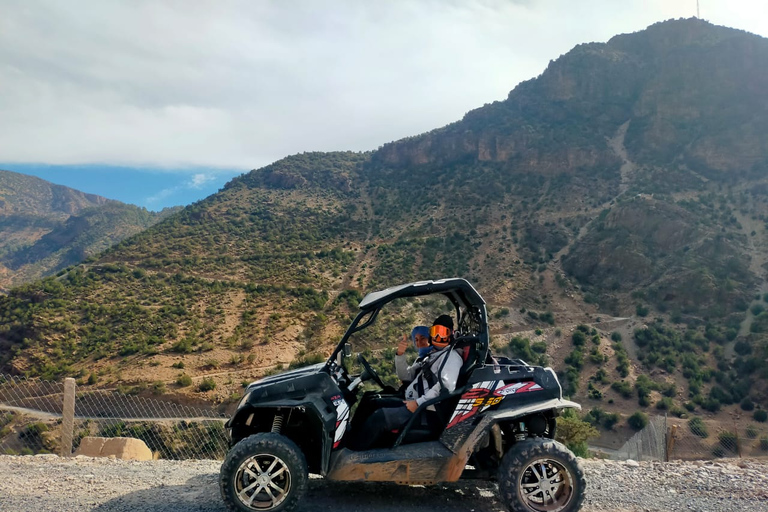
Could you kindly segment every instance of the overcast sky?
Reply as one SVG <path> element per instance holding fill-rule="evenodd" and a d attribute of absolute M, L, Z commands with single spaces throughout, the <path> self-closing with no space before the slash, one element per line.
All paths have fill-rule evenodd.
<path fill-rule="evenodd" d="M 207 193 L 231 176 L 297 152 L 317 150 L 372 150 L 384 143 L 439 127 L 462 117 L 469 110 L 505 97 L 518 82 L 540 75 L 548 63 L 581 42 L 606 41 L 615 34 L 638 31 L 659 20 L 696 15 L 696 0 L 583 0 L 261 1 L 85 1 L 0 0 L 0 167 L 27 173 L 45 163 L 70 172 L 90 163 L 90 173 L 138 170 L 143 177 L 163 169 L 178 175 L 176 187 Z M 768 36 L 768 2 L 749 0 L 700 0 L 702 19 Z M 175 186 L 154 190 L 149 183 L 144 197 L 164 206 L 158 197 Z"/>

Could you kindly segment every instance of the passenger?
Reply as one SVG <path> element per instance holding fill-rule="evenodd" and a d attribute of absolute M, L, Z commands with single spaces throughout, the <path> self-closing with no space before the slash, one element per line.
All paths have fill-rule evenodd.
<path fill-rule="evenodd" d="M 435 349 L 429 343 L 429 338 L 430 328 L 426 326 L 418 326 L 413 328 L 411 335 L 412 342 L 418 354 L 418 357 L 412 366 L 408 366 L 404 355 L 407 348 L 408 342 L 407 335 L 404 335 L 396 350 L 395 365 L 397 375 L 400 380 L 405 383 L 411 383 L 420 369 L 424 358 Z"/>
<path fill-rule="evenodd" d="M 418 408 L 427 401 L 438 397 L 444 388 L 447 392 L 454 392 L 463 360 L 455 350 L 446 350 L 453 338 L 453 319 L 447 315 L 441 315 L 434 322 L 430 330 L 429 344 L 434 350 L 418 363 L 418 368 L 414 369 L 415 364 L 408 368 L 408 374 L 413 380 L 405 392 L 405 401 L 377 409 L 366 421 L 363 427 L 356 437 L 357 441 L 352 448 L 358 450 L 366 450 L 379 445 L 386 434 L 399 434 Z M 420 425 L 426 425 L 426 416 L 421 414 Z M 399 358 L 403 366 L 405 355 L 396 355 L 396 362 Z"/>

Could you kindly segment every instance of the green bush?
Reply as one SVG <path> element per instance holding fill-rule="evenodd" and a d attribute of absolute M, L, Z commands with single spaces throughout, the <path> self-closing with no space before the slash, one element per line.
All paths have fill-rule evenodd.
<path fill-rule="evenodd" d="M 756 421 L 763 423 L 767 421 L 768 421 L 768 414 L 765 410 L 759 409 L 754 411 L 753 415 L 753 419 Z"/>
<path fill-rule="evenodd" d="M 192 384 L 192 380 L 190 376 L 186 374 L 180 374 L 175 382 L 181 387 L 186 387 L 191 385 Z"/>
<path fill-rule="evenodd" d="M 753 402 L 747 397 L 746 397 L 740 402 L 740 406 L 742 410 L 747 411 L 753 411 L 755 407 Z"/>
<path fill-rule="evenodd" d="M 759 442 L 759 446 L 761 450 L 766 451 L 768 451 L 768 437 L 762 437 Z"/>
<path fill-rule="evenodd" d="M 648 421 L 648 416 L 641 411 L 637 411 L 627 419 L 627 423 L 633 430 L 638 431 L 642 430 L 647 425 Z"/>
<path fill-rule="evenodd" d="M 612 383 L 611 388 L 619 393 L 623 398 L 627 399 L 632 396 L 632 387 L 630 383 L 624 380 L 620 381 L 614 382 Z"/>
<path fill-rule="evenodd" d="M 622 341 L 622 337 L 620 333 L 618 331 L 614 331 L 611 335 L 611 340 L 615 342 L 619 342 Z"/>
<path fill-rule="evenodd" d="M 216 383 L 211 377 L 207 377 L 202 380 L 198 386 L 198 390 L 201 392 L 213 391 L 216 387 Z"/>
<path fill-rule="evenodd" d="M 688 420 L 688 425 L 691 432 L 695 435 L 702 438 L 707 438 L 709 435 L 708 429 L 700 417 L 695 417 Z"/>
<path fill-rule="evenodd" d="M 753 426 L 751 425 L 746 428 L 746 434 L 748 438 L 753 439 L 757 438 L 758 434 L 758 433 L 757 429 Z"/>
<path fill-rule="evenodd" d="M 721 446 L 727 450 L 736 452 L 738 440 L 736 433 L 725 431 L 718 434 L 718 440 Z"/>

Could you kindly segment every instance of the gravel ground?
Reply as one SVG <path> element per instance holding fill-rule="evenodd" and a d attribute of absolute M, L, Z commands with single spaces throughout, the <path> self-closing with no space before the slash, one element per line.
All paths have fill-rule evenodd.
<path fill-rule="evenodd" d="M 79 457 L 64 459 L 49 455 L 22 457 L 0 455 L 0 512 L 26 512 L 135 511 L 164 512 L 182 510 L 189 512 L 226 511 L 218 494 L 217 479 L 220 461 L 167 461 L 133 462 L 102 458 Z M 710 462 L 637 463 L 583 460 L 587 475 L 587 499 L 583 510 L 623 512 L 648 511 L 696 511 L 707 512 L 736 511 L 741 512 L 768 511 L 768 462 L 734 460 Z M 362 510 L 381 512 L 421 511 L 428 512 L 502 512 L 506 510 L 496 497 L 495 485 L 489 482 L 473 481 L 427 487 L 403 487 L 392 484 L 332 483 L 313 477 L 301 511 L 319 511 L 350 512 Z"/>

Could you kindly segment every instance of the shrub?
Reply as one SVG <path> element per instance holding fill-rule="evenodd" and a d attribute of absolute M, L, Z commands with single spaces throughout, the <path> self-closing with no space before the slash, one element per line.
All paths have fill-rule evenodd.
<path fill-rule="evenodd" d="M 587 455 L 586 444 L 587 440 L 598 436 L 599 432 L 589 423 L 580 419 L 576 413 L 569 409 L 568 412 L 557 418 L 556 439 L 564 444 L 575 453 L 577 452 L 582 453 L 582 457 Z"/>
<path fill-rule="evenodd" d="M 649 308 L 648 307 L 644 305 L 638 304 L 636 307 L 636 314 L 641 317 L 643 317 L 647 316 L 649 312 Z"/>
<path fill-rule="evenodd" d="M 607 413 L 604 417 L 603 421 L 603 425 L 607 430 L 612 430 L 614 426 L 619 422 L 620 416 L 616 413 Z"/>
<path fill-rule="evenodd" d="M 586 336 L 581 330 L 577 330 L 573 333 L 572 337 L 572 341 L 574 346 L 582 346 L 585 344 L 586 340 Z"/>
<path fill-rule="evenodd" d="M 695 435 L 702 438 L 708 438 L 709 434 L 707 427 L 699 417 L 695 417 L 688 420 L 688 425 L 691 432 Z"/>
<path fill-rule="evenodd" d="M 614 331 L 611 335 L 611 340 L 615 342 L 619 342 L 622 341 L 622 337 L 620 333 L 618 331 Z"/>
<path fill-rule="evenodd" d="M 214 390 L 216 388 L 216 384 L 214 380 L 209 377 L 205 377 L 198 386 L 198 390 L 201 392 L 205 392 Z"/>
<path fill-rule="evenodd" d="M 638 431 L 642 430 L 647 425 L 648 421 L 648 416 L 641 411 L 637 411 L 627 419 L 627 423 L 633 430 Z"/>
<path fill-rule="evenodd" d="M 172 364 L 171 367 L 177 369 L 184 369 L 185 365 L 183 361 L 179 361 L 177 362 Z"/>
<path fill-rule="evenodd" d="M 715 446 L 712 451 L 712 455 L 717 458 L 722 458 L 725 454 L 725 449 L 721 446 Z"/>
<path fill-rule="evenodd" d="M 763 423 L 767 421 L 768 421 L 768 414 L 765 410 L 759 409 L 753 413 L 753 419 L 756 421 Z"/>
<path fill-rule="evenodd" d="M 754 410 L 754 403 L 747 397 L 746 397 L 740 402 L 740 406 L 742 410 L 746 411 L 750 411 Z"/>
<path fill-rule="evenodd" d="M 762 437 L 759 442 L 759 446 L 761 450 L 766 451 L 768 451 L 768 437 Z"/>
<path fill-rule="evenodd" d="M 737 447 L 738 439 L 735 433 L 727 431 L 725 431 L 718 434 L 718 439 L 721 446 L 727 450 L 732 451 L 736 451 Z"/>
<path fill-rule="evenodd" d="M 611 386 L 611 388 L 621 394 L 623 398 L 627 399 L 632 396 L 632 387 L 630 383 L 623 380 L 619 382 L 614 382 Z"/>
<path fill-rule="evenodd" d="M 192 381 L 191 377 L 185 374 L 180 374 L 175 382 L 181 387 L 186 387 L 191 385 Z"/>
<path fill-rule="evenodd" d="M 754 426 L 750 425 L 751 426 L 748 426 L 746 430 L 746 434 L 748 438 L 753 439 L 757 438 L 758 432 L 756 428 Z"/>

